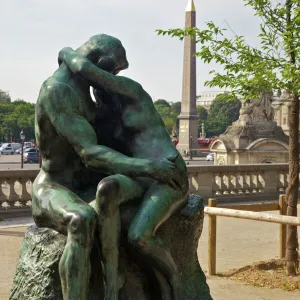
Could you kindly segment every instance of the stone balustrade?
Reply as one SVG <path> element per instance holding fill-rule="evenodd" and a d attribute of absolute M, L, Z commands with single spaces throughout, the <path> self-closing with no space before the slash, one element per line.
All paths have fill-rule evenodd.
<path fill-rule="evenodd" d="M 229 200 L 254 200 L 273 200 L 277 199 L 278 195 L 284 193 L 288 184 L 288 164 L 258 164 L 256 165 L 237 165 L 189 166 L 188 168 L 190 188 L 190 192 L 202 195 L 203 199 L 214 198 Z"/>
<path fill-rule="evenodd" d="M 288 182 L 288 164 L 260 164 L 258 165 L 226 165 L 216 166 L 212 165 L 204 166 L 188 166 L 190 189 L 191 193 L 199 194 L 206 200 L 209 198 L 215 198 L 227 200 L 273 200 L 277 199 L 278 195 L 285 192 Z M 39 170 L 17 170 L 0 170 L 0 210 L 24 207 L 30 207 L 31 203 L 31 185 Z"/>
<path fill-rule="evenodd" d="M 23 170 L 18 169 L 14 170 L 0 170 L 0 209 L 3 210 L 18 208 L 30 207 L 31 203 L 31 191 L 32 183 L 37 175 L 39 171 L 38 169 L 34 170 Z"/>

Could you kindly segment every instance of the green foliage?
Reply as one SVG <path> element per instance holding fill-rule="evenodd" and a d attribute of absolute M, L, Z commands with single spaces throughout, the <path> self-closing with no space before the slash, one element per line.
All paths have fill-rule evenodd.
<path fill-rule="evenodd" d="M 166 100 L 161 99 L 154 102 L 154 105 L 156 109 L 162 118 L 166 127 L 166 128 L 170 135 L 171 135 L 174 124 L 177 124 L 177 118 L 180 113 L 181 106 L 180 102 L 173 103 L 171 106 Z"/>
<path fill-rule="evenodd" d="M 237 99 L 229 101 L 226 101 L 223 97 L 217 96 L 215 100 L 213 102 L 210 108 L 209 115 L 210 118 L 220 119 L 225 116 L 227 120 L 228 118 L 228 123 L 230 124 L 235 121 L 239 118 L 239 113 L 241 106 L 241 102 Z"/>
<path fill-rule="evenodd" d="M 197 112 L 199 116 L 199 123 L 202 123 L 207 120 L 208 114 L 207 108 L 206 110 L 203 106 L 199 105 L 201 106 L 197 106 Z"/>
<path fill-rule="evenodd" d="M 10 103 L 11 102 L 11 98 L 8 92 L 4 91 L 0 89 L 0 104 Z"/>
<path fill-rule="evenodd" d="M 10 137 L 14 137 L 17 142 L 20 137 L 20 133 L 23 128 L 27 140 L 34 139 L 34 128 L 35 108 L 35 104 L 25 102 L 24 100 L 18 99 L 16 101 L 5 103 L 0 103 L 0 140 L 4 141 L 10 139 Z"/>
<path fill-rule="evenodd" d="M 239 112 L 241 107 L 241 103 L 238 99 L 232 100 L 228 99 L 226 95 L 218 95 L 211 105 L 209 112 L 206 111 L 204 107 L 200 106 L 197 107 L 197 110 L 200 117 L 199 124 L 199 128 L 200 130 L 203 122 L 204 124 L 207 137 L 217 136 L 223 133 L 226 129 L 230 125 L 239 118 Z"/>
<path fill-rule="evenodd" d="M 179 115 L 181 111 L 181 102 L 176 102 L 172 104 L 171 107 L 171 112 L 176 115 Z"/>
<path fill-rule="evenodd" d="M 159 99 L 153 103 L 157 104 L 155 105 L 160 105 L 170 107 L 170 105 L 166 100 L 162 99 Z"/>

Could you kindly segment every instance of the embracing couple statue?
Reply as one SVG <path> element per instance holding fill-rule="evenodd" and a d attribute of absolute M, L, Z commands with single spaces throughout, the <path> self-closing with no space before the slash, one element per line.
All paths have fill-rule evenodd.
<path fill-rule="evenodd" d="M 36 225 L 40 228 L 49 228 L 68 237 L 59 264 L 59 273 L 63 300 L 88 300 L 91 271 L 90 257 L 93 244 L 98 243 L 102 269 L 105 300 L 119 300 L 119 291 L 122 286 L 122 277 L 119 264 L 121 231 L 123 233 L 120 208 L 130 202 L 138 203 L 138 207 L 126 231 L 125 236 L 131 252 L 143 262 L 156 278 L 161 294 L 161 299 L 178 300 L 186 299 L 179 272 L 170 250 L 156 234 L 159 227 L 177 211 L 185 206 L 188 200 L 188 180 L 186 164 L 174 146 L 161 118 L 155 108 L 151 98 L 139 83 L 116 74 L 128 67 L 125 49 L 117 38 L 102 34 L 91 37 L 87 42 L 75 51 L 70 48 L 63 48 L 59 54 L 59 67 L 55 73 L 42 84 L 36 107 L 36 118 L 35 122 L 36 138 L 42 159 L 42 168 L 34 182 L 32 196 L 32 211 Z M 93 196 L 87 196 L 90 186 L 97 187 Z M 94 88 L 96 102 L 91 99 L 90 87 Z"/>

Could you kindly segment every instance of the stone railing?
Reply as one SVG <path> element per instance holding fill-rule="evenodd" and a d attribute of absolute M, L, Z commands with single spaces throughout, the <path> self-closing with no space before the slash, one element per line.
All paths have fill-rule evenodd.
<path fill-rule="evenodd" d="M 31 203 L 31 189 L 32 183 L 40 170 L 23 170 L 17 169 L 19 170 L 0 170 L 0 209 L 3 210 L 18 208 L 30 207 Z"/>
<path fill-rule="evenodd" d="M 288 183 L 288 164 L 259 164 L 257 165 L 232 165 L 210 166 L 189 166 L 188 168 L 190 187 L 190 192 L 202 195 L 206 201 L 209 198 L 215 198 L 227 200 L 275 200 L 279 194 L 285 193 Z"/>
<path fill-rule="evenodd" d="M 288 164 L 261 164 L 259 165 L 233 165 L 211 166 L 188 166 L 189 179 L 190 183 L 190 192 L 201 195 L 206 200 L 209 198 L 214 198 L 237 201 L 241 200 L 275 200 L 279 194 L 284 193 L 287 187 L 288 181 Z M 17 170 L 6 170 L 0 171 L 0 210 L 11 208 L 30 207 L 31 203 L 31 189 L 32 183 L 39 171 L 38 169 L 34 170 Z"/>

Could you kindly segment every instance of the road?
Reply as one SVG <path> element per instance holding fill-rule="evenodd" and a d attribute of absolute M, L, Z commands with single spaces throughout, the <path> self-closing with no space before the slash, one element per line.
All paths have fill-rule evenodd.
<path fill-rule="evenodd" d="M 0 160 L 0 170 L 11 169 L 20 169 L 21 165 L 21 156 L 17 154 L 13 155 L 1 155 Z M 197 157 L 192 160 L 186 160 L 187 165 L 193 165 L 191 166 L 200 165 L 213 165 L 213 161 L 206 161 L 206 158 L 203 157 L 199 158 Z M 39 168 L 39 164 L 24 164 L 24 169 L 35 169 Z"/>
<path fill-rule="evenodd" d="M 17 154 L 13 155 L 1 155 L 0 160 L 0 170 L 15 169 L 20 169 L 21 167 L 21 155 Z M 39 164 L 24 164 L 24 169 L 35 169 L 39 168 Z"/>

